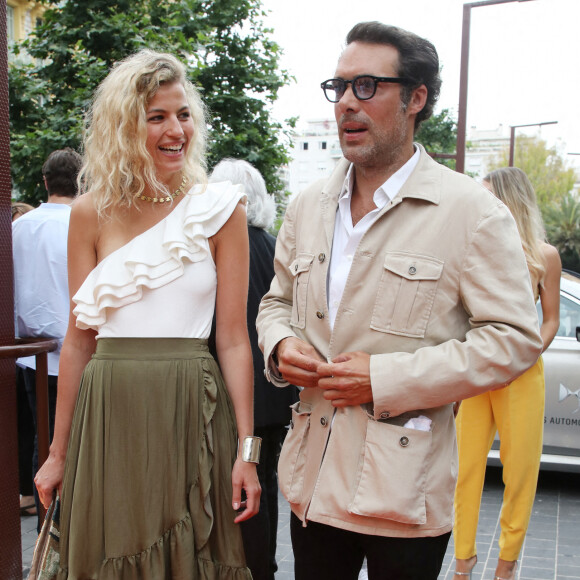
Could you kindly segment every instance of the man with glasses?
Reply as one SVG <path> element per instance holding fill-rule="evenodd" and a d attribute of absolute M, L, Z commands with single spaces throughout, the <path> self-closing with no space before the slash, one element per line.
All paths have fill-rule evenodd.
<path fill-rule="evenodd" d="M 356 579 L 366 556 L 369 579 L 434 580 L 438 577 L 452 527 L 452 506 L 457 465 L 453 402 L 508 383 L 535 362 L 541 349 L 536 312 L 518 232 L 507 208 L 477 183 L 434 162 L 413 139 L 420 123 L 431 116 L 441 85 L 437 53 L 431 42 L 392 26 L 371 22 L 356 25 L 350 32 L 334 76 L 321 84 L 327 99 L 333 103 L 344 158 L 327 181 L 314 184 L 291 202 L 277 241 L 274 282 L 262 303 L 257 326 L 270 380 L 279 387 L 290 383 L 303 387 L 279 461 L 279 484 L 292 509 L 291 531 L 297 580 L 320 578 Z"/>

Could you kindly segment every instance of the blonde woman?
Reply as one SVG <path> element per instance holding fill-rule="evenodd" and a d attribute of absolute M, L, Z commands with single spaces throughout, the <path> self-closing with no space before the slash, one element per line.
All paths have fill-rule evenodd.
<path fill-rule="evenodd" d="M 500 519 L 501 531 L 499 542 L 500 551 L 494 580 L 513 580 L 516 576 L 517 562 L 524 540 L 534 500 L 541 454 L 544 413 L 544 376 L 541 356 L 537 363 L 509 385 L 463 401 L 457 417 L 457 430 L 459 453 L 459 471 L 455 497 L 455 513 L 454 536 L 456 563 L 455 580 L 471 577 L 471 572 L 477 561 L 476 532 L 488 453 L 497 430 L 500 440 L 500 450 L 505 488 Z M 554 338 L 559 326 L 559 295 L 561 264 L 557 249 L 544 242 L 544 230 L 533 187 L 522 169 L 509 167 L 496 170 L 484 178 L 484 185 L 508 206 L 515 220 L 521 237 L 535 296 L 540 302 L 543 316 L 540 331 L 544 351 Z"/>
<path fill-rule="evenodd" d="M 88 118 L 80 180 L 86 193 L 75 200 L 71 214 L 69 240 L 69 283 L 72 312 L 61 355 L 55 435 L 49 457 L 35 479 L 43 505 L 49 505 L 54 489 L 61 488 L 60 580 L 126 578 L 146 580 L 209 578 L 249 579 L 238 524 L 258 511 L 260 490 L 255 467 L 257 441 L 253 438 L 252 363 L 246 324 L 246 292 L 248 285 L 248 242 L 243 191 L 229 183 L 207 185 L 204 156 L 206 121 L 203 103 L 193 85 L 186 79 L 184 66 L 171 55 L 142 51 L 117 64 L 97 90 Z M 206 347 L 215 304 L 217 320 L 217 346 L 223 377 Z"/>

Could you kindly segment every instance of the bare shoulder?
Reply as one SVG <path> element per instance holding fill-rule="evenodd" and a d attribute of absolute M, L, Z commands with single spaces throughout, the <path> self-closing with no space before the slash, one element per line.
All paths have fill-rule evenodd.
<path fill-rule="evenodd" d="M 561 261 L 558 250 L 553 246 L 549 244 L 544 242 L 542 245 L 542 251 L 548 268 L 559 268 L 561 271 Z"/>
<path fill-rule="evenodd" d="M 90 192 L 77 197 L 74 201 L 71 207 L 71 218 L 78 222 L 82 222 L 84 226 L 95 225 L 98 223 L 98 215 Z"/>
<path fill-rule="evenodd" d="M 212 255 L 215 262 L 217 255 L 218 248 L 225 248 L 231 251 L 244 251 L 245 246 L 249 244 L 248 239 L 247 216 L 245 206 L 245 197 L 236 206 L 229 218 L 215 234 L 209 238 L 209 242 Z"/>
<path fill-rule="evenodd" d="M 246 225 L 247 221 L 246 198 L 244 197 L 239 201 L 227 222 L 226 221 L 226 225 L 231 222 L 238 225 L 240 224 Z"/>
<path fill-rule="evenodd" d="M 69 238 L 73 238 L 79 241 L 86 241 L 94 245 L 98 236 L 100 224 L 100 220 L 91 195 L 89 192 L 77 197 L 72 205 L 69 232 Z"/>
<path fill-rule="evenodd" d="M 99 218 L 90 193 L 86 193 L 75 199 L 72 205 L 69 229 L 69 264 L 77 265 L 75 269 L 81 272 L 81 282 L 85 275 L 96 265 L 96 252 L 97 240 L 99 236 Z"/>
<path fill-rule="evenodd" d="M 227 237 L 241 231 L 247 231 L 247 217 L 244 200 L 241 200 L 236 206 L 229 218 L 215 235 L 216 238 Z"/>

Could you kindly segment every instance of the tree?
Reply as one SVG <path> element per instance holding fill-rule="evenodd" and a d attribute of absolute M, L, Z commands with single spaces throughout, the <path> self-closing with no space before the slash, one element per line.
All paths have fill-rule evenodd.
<path fill-rule="evenodd" d="M 209 167 L 225 156 L 245 159 L 255 165 L 263 174 L 269 190 L 275 193 L 279 202 L 286 198 L 277 168 L 288 162 L 289 132 L 296 120 L 290 118 L 284 125 L 271 120 L 270 111 L 279 89 L 292 80 L 287 72 L 279 69 L 280 47 L 270 38 L 271 30 L 264 27 L 260 0 L 66 0 L 46 0 L 49 7 L 33 36 L 23 43 L 23 49 L 35 59 L 34 63 L 16 62 L 10 69 L 11 146 L 13 183 L 24 201 L 33 203 L 45 197 L 40 168 L 51 150 L 67 146 L 79 149 L 84 115 L 96 86 L 103 79 L 114 62 L 143 48 L 172 52 L 186 62 L 190 79 L 199 86 L 211 115 L 209 147 Z"/>
<path fill-rule="evenodd" d="M 566 163 L 560 155 L 556 147 L 549 148 L 544 140 L 537 137 L 521 136 L 516 138 L 515 147 L 514 165 L 520 168 L 526 173 L 535 189 L 539 206 L 543 215 L 552 203 L 559 204 L 573 188 L 575 181 L 575 174 L 573 169 L 566 167 Z M 507 147 L 498 158 L 490 162 L 490 171 L 508 165 L 509 153 Z"/>
<path fill-rule="evenodd" d="M 440 153 L 451 154 L 455 153 L 457 136 L 457 122 L 452 118 L 448 109 L 443 109 L 440 113 L 432 115 L 430 118 L 422 123 L 418 132 L 415 140 L 422 144 L 429 153 Z M 436 158 L 437 161 L 453 169 L 455 168 L 455 159 L 440 159 Z"/>
<path fill-rule="evenodd" d="M 559 203 L 553 203 L 545 208 L 544 217 L 548 241 L 558 249 L 562 262 L 564 268 L 578 272 L 580 272 L 580 202 L 573 194 L 568 194 L 559 201 Z"/>

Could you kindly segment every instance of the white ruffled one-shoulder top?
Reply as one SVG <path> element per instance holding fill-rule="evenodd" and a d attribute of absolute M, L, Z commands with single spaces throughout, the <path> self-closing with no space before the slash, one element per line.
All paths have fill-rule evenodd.
<path fill-rule="evenodd" d="M 97 330 L 97 338 L 122 337 L 209 338 L 215 305 L 217 281 L 216 267 L 211 254 L 208 239 L 219 231 L 229 218 L 240 200 L 245 196 L 240 186 L 224 182 L 193 187 L 171 213 L 158 223 L 106 257 L 92 270 L 73 298 L 77 328 Z"/>

